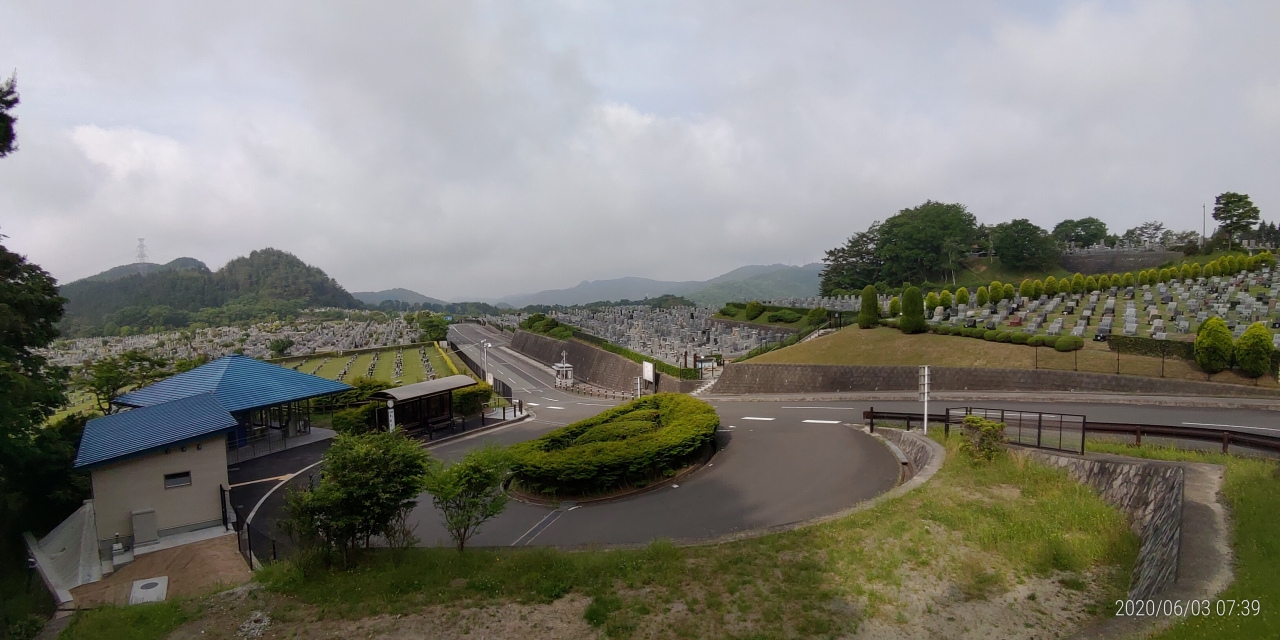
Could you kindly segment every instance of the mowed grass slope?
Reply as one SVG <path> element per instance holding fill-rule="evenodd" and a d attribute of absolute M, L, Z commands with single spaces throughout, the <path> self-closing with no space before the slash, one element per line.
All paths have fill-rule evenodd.
<path fill-rule="evenodd" d="M 751 359 L 748 363 L 851 365 L 926 365 L 948 367 L 1075 370 L 1100 373 L 1117 373 L 1117 355 L 1103 343 L 1087 341 L 1083 349 L 1077 352 L 1062 353 L 1049 348 L 994 342 L 975 338 L 927 333 L 908 335 L 887 326 L 867 330 L 849 327 L 832 334 L 764 354 Z M 1232 370 L 1208 376 L 1191 362 L 1170 357 L 1163 362 L 1163 375 L 1168 378 L 1277 387 L 1275 378 L 1267 376 L 1254 380 Z M 1119 374 L 1161 377 L 1162 365 L 1160 358 L 1122 354 L 1119 359 Z"/>

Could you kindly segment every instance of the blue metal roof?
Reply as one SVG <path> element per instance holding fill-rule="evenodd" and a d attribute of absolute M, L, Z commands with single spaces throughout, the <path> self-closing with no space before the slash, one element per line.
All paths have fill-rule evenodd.
<path fill-rule="evenodd" d="M 133 407 L 146 407 L 199 394 L 212 393 L 226 410 L 233 412 L 276 405 L 351 390 L 349 385 L 289 369 L 240 355 L 230 355 L 119 397 L 115 400 L 116 404 Z"/>
<path fill-rule="evenodd" d="M 76 468 L 95 465 L 190 441 L 202 437 L 233 429 L 237 423 L 228 410 L 219 403 L 212 393 L 205 393 L 147 407 L 129 410 L 91 420 L 86 425 L 74 465 Z"/>

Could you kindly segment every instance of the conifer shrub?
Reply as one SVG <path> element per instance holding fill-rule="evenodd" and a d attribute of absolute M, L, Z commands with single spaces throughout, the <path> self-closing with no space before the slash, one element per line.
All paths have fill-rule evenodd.
<path fill-rule="evenodd" d="M 951 308 L 956 302 L 952 294 L 949 290 L 943 290 L 939 296 L 939 304 L 947 309 Z"/>
<path fill-rule="evenodd" d="M 1212 374 L 1228 369 L 1231 365 L 1234 348 L 1230 331 L 1223 320 L 1217 317 L 1211 317 L 1201 324 L 1196 337 L 1194 351 L 1197 364 L 1206 372 Z"/>
<path fill-rule="evenodd" d="M 1272 356 L 1274 351 L 1271 334 L 1264 323 L 1256 322 L 1249 326 L 1242 335 L 1235 346 L 1234 353 L 1235 360 L 1240 369 L 1248 376 L 1256 378 L 1269 373 L 1272 367 Z"/>
<path fill-rule="evenodd" d="M 930 292 L 925 296 L 924 305 L 926 313 L 932 313 L 936 307 L 941 306 L 941 298 L 936 292 Z"/>
<path fill-rule="evenodd" d="M 912 285 L 904 291 L 902 297 L 902 317 L 899 323 L 899 328 L 903 333 L 912 334 L 924 332 L 927 325 L 925 320 L 923 302 L 920 289 Z"/>
<path fill-rule="evenodd" d="M 758 301 L 751 301 L 746 305 L 744 317 L 749 321 L 757 319 L 764 311 L 764 305 Z"/>
<path fill-rule="evenodd" d="M 874 286 L 868 285 L 862 290 L 861 299 L 861 304 L 858 319 L 858 324 L 861 329 L 869 329 L 879 325 L 880 313 L 877 292 Z"/>
<path fill-rule="evenodd" d="M 1075 273 L 1071 280 L 1071 292 L 1077 294 L 1081 294 L 1086 292 L 1086 278 L 1080 273 Z"/>
<path fill-rule="evenodd" d="M 970 294 L 966 287 L 961 287 L 957 289 L 955 296 L 955 303 L 958 305 L 968 305 L 970 302 Z"/>
<path fill-rule="evenodd" d="M 642 398 L 550 432 L 539 438 L 515 445 L 511 448 L 513 476 L 521 488 L 549 495 L 566 496 L 599 494 L 658 480 L 695 461 L 714 440 L 715 431 L 720 423 L 714 408 L 702 401 L 683 394 L 664 393 Z"/>
<path fill-rule="evenodd" d="M 986 286 L 981 286 L 977 289 L 976 296 L 976 303 L 978 307 L 985 306 L 989 301 L 989 294 Z"/>
<path fill-rule="evenodd" d="M 1096 277 L 1091 275 L 1085 278 L 1085 290 L 1090 293 L 1095 292 L 1099 290 L 1099 286 L 1098 281 Z"/>
<path fill-rule="evenodd" d="M 775 311 L 768 314 L 767 319 L 768 322 L 794 323 L 800 320 L 803 317 L 798 313 L 789 309 L 782 309 L 784 310 Z"/>
<path fill-rule="evenodd" d="M 1004 284 L 1003 286 L 1002 295 L 1001 299 L 1012 300 L 1014 297 L 1015 290 L 1012 284 Z"/>
<path fill-rule="evenodd" d="M 900 297 L 895 296 L 890 300 L 889 309 L 889 318 L 897 318 L 901 313 L 902 305 Z"/>

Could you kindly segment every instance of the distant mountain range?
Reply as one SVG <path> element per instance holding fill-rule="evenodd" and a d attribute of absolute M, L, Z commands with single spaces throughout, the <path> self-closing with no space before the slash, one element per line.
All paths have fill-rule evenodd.
<path fill-rule="evenodd" d="M 822 263 L 812 263 L 802 266 L 778 264 L 744 266 L 707 281 L 664 281 L 635 277 L 627 277 L 607 280 L 585 281 L 574 287 L 505 297 L 499 300 L 518 308 L 530 305 L 575 305 L 601 301 L 638 300 L 669 294 L 679 295 L 699 303 L 714 306 L 737 300 L 767 299 L 782 297 L 805 297 L 818 295 Z"/>
<path fill-rule="evenodd" d="M 450 304 L 445 301 L 423 295 L 411 290 L 403 288 L 395 288 L 376 292 L 353 292 L 352 296 L 364 304 L 376 307 L 382 302 L 388 300 L 402 302 L 409 304 L 422 304 L 445 305 Z"/>

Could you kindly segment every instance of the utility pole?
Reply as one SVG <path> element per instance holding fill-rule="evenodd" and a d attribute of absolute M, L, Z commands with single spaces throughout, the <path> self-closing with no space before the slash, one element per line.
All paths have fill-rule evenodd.
<path fill-rule="evenodd" d="M 1206 234 L 1207 230 L 1207 204 L 1202 204 L 1202 248 L 1207 242 L 1207 238 Z"/>
<path fill-rule="evenodd" d="M 928 410 L 930 382 L 929 365 L 921 365 L 919 368 L 918 386 L 919 398 L 924 404 L 924 433 L 927 437 L 928 429 L 928 421 L 929 415 Z"/>

